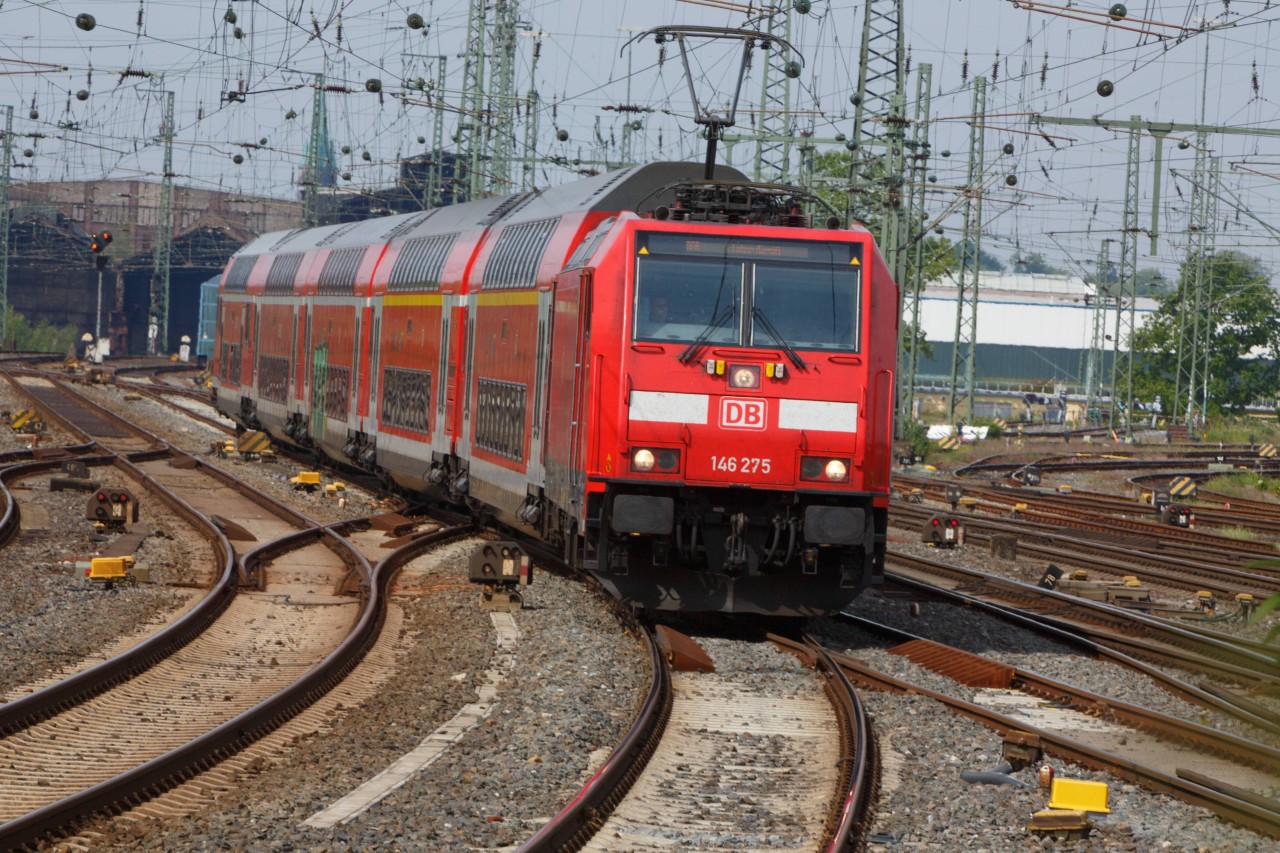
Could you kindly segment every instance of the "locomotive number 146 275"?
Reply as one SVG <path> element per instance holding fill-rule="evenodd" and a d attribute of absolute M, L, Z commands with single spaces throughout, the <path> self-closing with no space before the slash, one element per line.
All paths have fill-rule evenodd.
<path fill-rule="evenodd" d="M 710 458 L 712 470 L 732 473 L 767 474 L 771 472 L 771 460 L 767 458 L 751 457 L 723 456 L 712 455 Z"/>

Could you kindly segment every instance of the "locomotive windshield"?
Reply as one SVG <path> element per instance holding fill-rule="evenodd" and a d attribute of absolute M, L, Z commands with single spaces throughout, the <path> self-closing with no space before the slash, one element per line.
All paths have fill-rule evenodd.
<path fill-rule="evenodd" d="M 749 239 L 734 237 L 645 232 L 637 234 L 637 257 L 633 332 L 635 340 L 688 343 L 701 339 L 706 343 L 858 352 L 859 346 L 861 244 L 818 241 Z"/>

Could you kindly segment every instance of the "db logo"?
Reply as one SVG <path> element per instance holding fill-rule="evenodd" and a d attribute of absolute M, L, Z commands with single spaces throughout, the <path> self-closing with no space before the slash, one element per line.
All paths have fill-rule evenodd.
<path fill-rule="evenodd" d="M 762 430 L 766 429 L 767 402 L 763 400 L 753 399 L 745 399 L 723 398 L 721 402 L 719 423 L 722 428 L 731 429 Z"/>

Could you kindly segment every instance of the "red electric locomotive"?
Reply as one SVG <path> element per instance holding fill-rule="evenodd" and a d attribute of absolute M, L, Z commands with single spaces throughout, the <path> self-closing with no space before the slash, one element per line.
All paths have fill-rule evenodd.
<path fill-rule="evenodd" d="M 596 575 L 620 600 L 648 608 L 806 616 L 836 611 L 882 575 L 889 483 L 898 291 L 866 229 L 811 228 L 790 189 L 751 183 L 724 167 L 716 180 L 703 179 L 701 164 L 648 164 L 554 188 L 374 220 L 262 236 L 236 253 L 222 279 L 213 370 L 218 407 L 245 425 L 379 473 L 408 489 L 467 504 L 560 546 L 567 561 Z"/>

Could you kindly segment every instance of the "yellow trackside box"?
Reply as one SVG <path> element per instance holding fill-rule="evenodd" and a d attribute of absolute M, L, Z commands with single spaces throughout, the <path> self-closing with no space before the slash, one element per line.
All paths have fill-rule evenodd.
<path fill-rule="evenodd" d="M 320 485 L 321 480 L 319 472 L 307 472 L 303 471 L 288 480 L 294 489 L 304 489 L 308 491 L 315 491 Z"/>
<path fill-rule="evenodd" d="M 126 580 L 134 566 L 136 559 L 132 556 L 119 556 L 117 557 L 95 557 L 90 562 L 89 567 L 85 569 L 85 577 L 93 581 L 104 582 L 110 582 Z"/>

